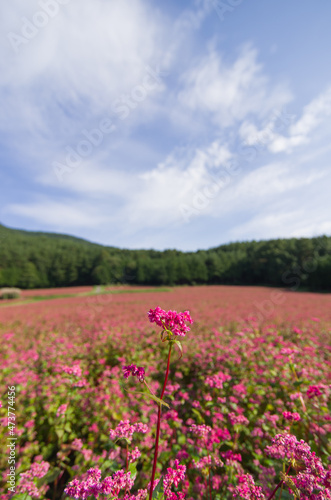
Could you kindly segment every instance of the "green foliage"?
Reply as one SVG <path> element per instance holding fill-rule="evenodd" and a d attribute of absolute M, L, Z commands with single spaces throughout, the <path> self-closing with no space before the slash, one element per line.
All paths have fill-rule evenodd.
<path fill-rule="evenodd" d="M 176 250 L 157 251 L 153 250 L 129 250 L 101 246 L 81 239 L 63 235 L 30 232 L 10 229 L 0 225 L 0 231 L 3 236 L 0 247 L 0 287 L 41 288 L 66 286 L 97 285 L 121 283 L 155 286 L 191 285 L 199 284 L 254 285 L 280 286 L 294 289 L 327 291 L 331 289 L 331 237 L 322 236 L 317 238 L 285 239 L 233 243 L 202 251 L 184 253 Z"/>
<path fill-rule="evenodd" d="M 162 500 L 162 499 L 164 496 L 163 479 L 163 477 L 162 477 L 155 488 L 153 492 L 152 499 L 157 500 Z"/>

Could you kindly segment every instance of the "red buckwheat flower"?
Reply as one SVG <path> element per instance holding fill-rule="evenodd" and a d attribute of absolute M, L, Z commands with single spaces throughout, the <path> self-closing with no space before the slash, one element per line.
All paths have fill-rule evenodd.
<path fill-rule="evenodd" d="M 291 421 L 300 421 L 301 419 L 300 415 L 296 412 L 293 413 L 288 411 L 284 411 L 286 412 L 283 412 L 283 416 L 286 420 Z"/>
<path fill-rule="evenodd" d="M 184 322 L 194 323 L 190 315 L 189 311 L 186 311 L 178 313 L 170 310 L 166 312 L 158 306 L 153 310 L 152 308 L 148 313 L 149 320 L 152 324 L 154 322 L 164 330 L 166 329 L 171 331 L 175 336 L 186 336 L 184 335 L 191 330 Z"/>
<path fill-rule="evenodd" d="M 314 386 L 309 386 L 308 390 L 307 391 L 307 395 L 309 399 L 314 398 L 312 397 L 318 396 L 323 394 L 319 387 L 320 386 L 316 386 L 312 385 Z"/>
<path fill-rule="evenodd" d="M 136 376 L 140 382 L 144 382 L 145 372 L 144 368 L 140 367 L 137 367 L 137 366 L 133 364 L 128 366 L 123 366 L 123 373 L 125 378 L 128 378 L 130 375 L 131 374 L 132 376 Z"/>

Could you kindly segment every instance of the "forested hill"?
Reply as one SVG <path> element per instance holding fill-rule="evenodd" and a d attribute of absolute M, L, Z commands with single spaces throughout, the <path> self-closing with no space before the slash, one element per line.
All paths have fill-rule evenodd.
<path fill-rule="evenodd" d="M 13 286 L 23 288 L 38 288 L 117 283 L 148 285 L 216 284 L 281 286 L 293 289 L 331 290 L 331 237 L 322 236 L 317 238 L 285 239 L 233 243 L 206 250 L 200 250 L 196 252 L 182 252 L 175 250 L 156 251 L 152 250 L 128 250 L 102 246 L 74 237 L 49 233 L 33 232 L 10 229 L 0 225 L 0 287 Z"/>

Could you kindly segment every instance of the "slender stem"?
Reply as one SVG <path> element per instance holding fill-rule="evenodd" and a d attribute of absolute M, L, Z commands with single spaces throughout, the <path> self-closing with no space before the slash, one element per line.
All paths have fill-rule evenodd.
<path fill-rule="evenodd" d="M 236 431 L 235 434 L 234 442 L 233 446 L 233 450 L 236 451 L 237 447 L 237 444 L 239 435 L 239 431 Z"/>
<path fill-rule="evenodd" d="M 212 500 L 212 496 L 211 481 L 211 467 L 209 467 L 209 492 L 210 500 Z"/>
<path fill-rule="evenodd" d="M 171 355 L 172 343 L 171 345 L 170 343 L 169 348 L 166 373 L 163 387 L 160 398 L 162 401 L 166 387 L 167 382 L 169 374 L 170 365 L 170 361 Z"/>
<path fill-rule="evenodd" d="M 126 444 L 126 472 L 128 472 L 129 463 L 128 462 L 128 453 L 129 455 L 128 441 Z M 125 493 L 125 496 L 128 492 L 128 490 L 129 486 L 127 485 Z"/>
<path fill-rule="evenodd" d="M 271 494 L 268 498 L 267 500 L 271 500 L 276 493 L 280 486 L 282 486 L 282 485 L 284 481 L 282 479 L 280 482 L 275 488 Z"/>
<path fill-rule="evenodd" d="M 304 412 L 305 414 L 307 411 L 306 406 L 303 399 L 302 395 L 300 394 L 299 398 Z M 299 380 L 293 363 L 292 362 L 290 366 L 297 382 L 299 382 Z"/>
<path fill-rule="evenodd" d="M 150 486 L 149 499 L 150 500 L 152 499 L 154 482 L 156 470 L 157 459 L 158 453 L 158 448 L 160 431 L 161 415 L 161 409 L 162 405 L 159 403 L 158 411 L 158 415 L 156 435 L 154 455 L 153 464 L 152 474 Z M 168 356 L 166 373 L 164 382 L 160 398 L 162 400 L 165 391 L 169 373 L 171 353 L 172 346 L 170 342 Z"/>
<path fill-rule="evenodd" d="M 283 482 L 281 489 L 280 488 L 279 500 L 281 500 L 282 494 L 284 484 Z"/>
<path fill-rule="evenodd" d="M 154 396 L 154 393 L 153 392 L 147 383 L 146 380 L 143 380 L 143 382 L 147 387 L 151 394 Z"/>
<path fill-rule="evenodd" d="M 271 494 L 268 498 L 267 500 L 271 500 L 276 493 L 278 489 L 282 486 L 283 486 L 284 480 L 281 480 L 280 482 L 275 488 Z M 290 464 L 286 472 L 287 475 L 291 467 L 291 464 Z"/>
<path fill-rule="evenodd" d="M 54 482 L 54 486 L 53 495 L 53 500 L 55 500 L 57 491 L 58 478 L 56 478 Z"/>

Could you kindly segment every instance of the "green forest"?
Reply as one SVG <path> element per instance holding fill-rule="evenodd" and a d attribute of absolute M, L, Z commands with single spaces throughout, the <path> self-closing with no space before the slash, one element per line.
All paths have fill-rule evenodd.
<path fill-rule="evenodd" d="M 242 285 L 262 285 L 304 290 L 331 291 L 331 237 L 323 236 L 312 238 L 296 238 L 232 243 L 209 249 L 194 252 L 143 250 L 129 250 L 103 246 L 70 236 L 48 233 L 17 230 L 0 225 L 0 287 L 18 287 L 23 289 L 106 284 L 161 285 L 188 285 L 211 284 Z"/>

